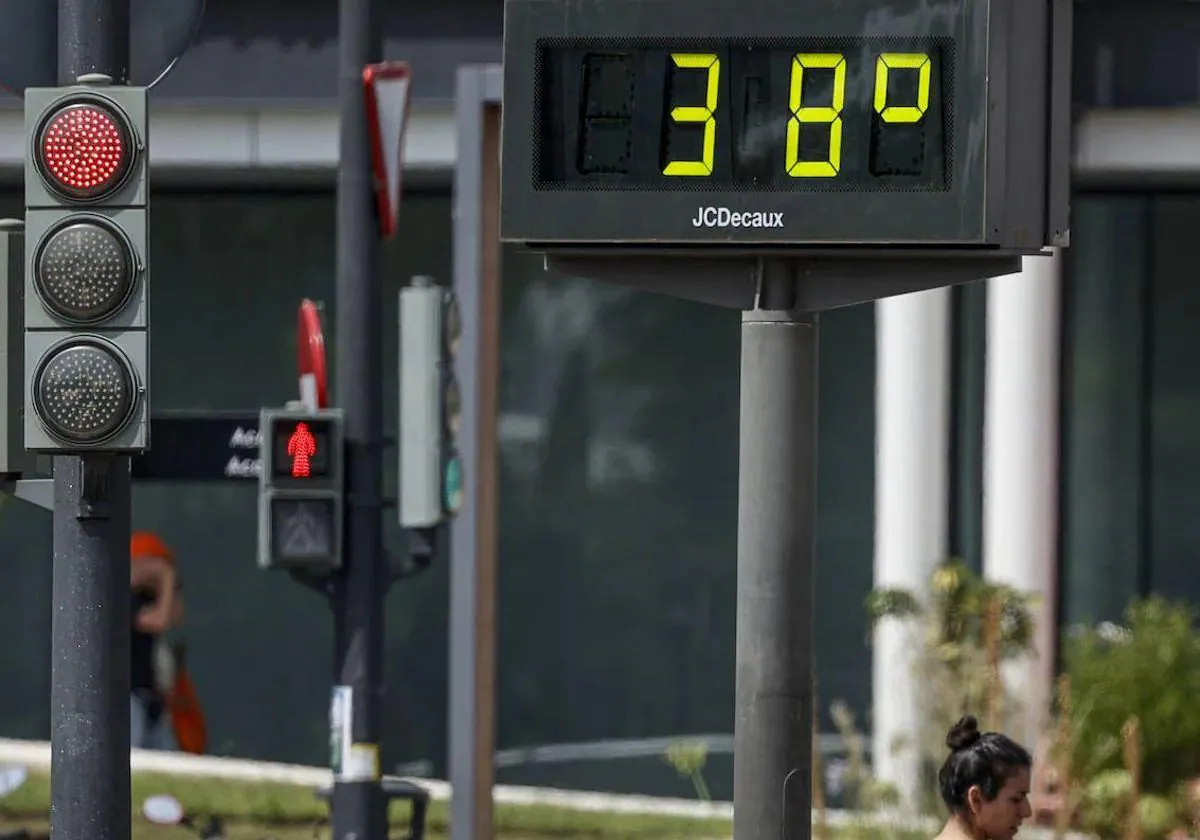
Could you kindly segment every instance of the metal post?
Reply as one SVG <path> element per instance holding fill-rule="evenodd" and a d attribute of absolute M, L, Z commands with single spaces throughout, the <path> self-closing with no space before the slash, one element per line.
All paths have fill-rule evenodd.
<path fill-rule="evenodd" d="M 456 365 L 462 394 L 462 421 L 458 441 L 466 478 L 464 504 L 451 524 L 449 649 L 448 772 L 453 794 L 450 806 L 450 837 L 454 840 L 491 840 L 494 836 L 493 803 L 496 700 L 496 612 L 498 529 L 497 433 L 501 295 L 501 266 L 499 238 L 499 187 L 500 67 L 459 67 L 456 92 L 458 159 L 455 173 L 453 219 L 454 286 L 461 312 L 463 332 Z"/>
<path fill-rule="evenodd" d="M 340 0 L 338 80 L 340 104 L 340 161 L 337 184 L 336 385 L 339 404 L 345 411 L 345 471 L 346 481 L 345 568 L 333 588 L 335 630 L 336 684 L 350 692 L 351 748 L 342 758 L 332 794 L 332 836 L 337 840 L 384 840 L 388 815 L 379 783 L 380 712 L 383 687 L 383 604 L 388 582 L 382 544 L 383 470 L 382 337 L 384 308 L 379 271 L 380 251 L 362 73 L 366 65 L 382 60 L 382 38 L 378 0 Z"/>
<path fill-rule="evenodd" d="M 53 592 L 51 702 L 51 836 L 56 840 L 127 840 L 130 836 L 130 655 L 131 599 L 129 585 L 131 501 L 130 457 L 99 455 L 54 458 Z M 129 60 L 129 0 L 59 0 L 58 83 L 72 85 L 81 74 L 104 73 L 119 85 L 127 81 Z"/>
<path fill-rule="evenodd" d="M 734 838 L 738 840 L 805 840 L 811 836 L 811 797 L 813 674 L 812 630 L 814 585 L 818 330 L 817 315 L 790 311 L 796 297 L 786 264 L 767 263 L 761 275 L 756 308 L 742 315 L 737 584 L 734 794 Z"/>

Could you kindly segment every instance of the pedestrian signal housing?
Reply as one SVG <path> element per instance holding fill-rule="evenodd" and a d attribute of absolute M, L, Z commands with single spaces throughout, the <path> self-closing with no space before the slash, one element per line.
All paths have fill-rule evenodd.
<path fill-rule="evenodd" d="M 314 413 L 304 409 L 272 409 L 262 409 L 260 420 L 261 440 L 261 465 L 259 503 L 258 565 L 262 568 L 302 569 L 317 573 L 336 570 L 342 566 L 343 520 L 343 417 L 341 409 L 324 409 Z"/>

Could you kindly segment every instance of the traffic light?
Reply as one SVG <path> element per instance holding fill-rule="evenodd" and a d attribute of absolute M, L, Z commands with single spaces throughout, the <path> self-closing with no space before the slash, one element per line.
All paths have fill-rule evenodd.
<path fill-rule="evenodd" d="M 456 439 L 461 421 L 461 394 L 454 367 L 462 330 L 460 310 L 453 292 L 434 285 L 430 279 L 419 277 L 400 292 L 400 357 L 399 368 L 400 468 L 399 519 L 403 528 L 431 528 L 455 515 L 462 505 L 464 476 Z"/>
<path fill-rule="evenodd" d="M 149 447 L 148 184 L 147 89 L 110 85 L 105 76 L 84 76 L 75 87 L 27 89 L 25 99 L 26 167 L 26 256 L 24 288 L 25 412 L 25 448 L 45 452 L 139 452 Z"/>
<path fill-rule="evenodd" d="M 260 568 L 300 569 L 315 572 L 330 572 L 342 566 L 343 507 L 343 418 L 341 409 L 323 409 L 314 413 L 305 408 L 263 408 L 260 417 L 261 472 L 260 476 L 258 562 Z"/>

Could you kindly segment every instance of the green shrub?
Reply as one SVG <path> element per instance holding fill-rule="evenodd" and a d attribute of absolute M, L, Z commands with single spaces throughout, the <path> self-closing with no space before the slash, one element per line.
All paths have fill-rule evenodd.
<path fill-rule="evenodd" d="M 1189 606 L 1154 597 L 1133 602 L 1127 610 L 1124 627 L 1107 624 L 1073 630 L 1064 642 L 1064 659 L 1071 686 L 1072 762 L 1077 777 L 1087 779 L 1103 771 L 1121 769 L 1120 731 L 1126 720 L 1136 715 L 1141 725 L 1142 789 L 1148 794 L 1171 795 L 1181 781 L 1200 775 L 1200 718 L 1196 705 L 1200 692 L 1200 636 L 1194 627 L 1196 612 Z M 1114 777 L 1103 776 L 1110 784 Z"/>
<path fill-rule="evenodd" d="M 1085 788 L 1080 805 L 1080 827 L 1101 837 L 1121 837 L 1130 815 L 1130 777 L 1126 770 L 1105 770 L 1093 777 Z M 1186 823 L 1181 819 L 1179 807 L 1173 798 L 1161 795 L 1149 794 L 1138 798 L 1138 814 L 1142 837 L 1146 840 L 1161 840 Z"/>
<path fill-rule="evenodd" d="M 985 580 L 960 561 L 953 560 L 938 568 L 931 576 L 927 591 L 918 593 L 896 588 L 877 588 L 869 594 L 864 605 L 871 625 L 885 618 L 913 620 L 914 665 L 924 693 L 920 726 L 908 742 L 891 744 L 893 750 L 915 749 L 921 766 L 915 805 L 926 813 L 940 813 L 942 808 L 935 775 L 946 754 L 944 742 L 948 728 L 965 713 L 976 714 L 985 727 L 1003 730 L 1022 713 L 1021 701 L 1004 682 L 998 666 L 1033 651 L 1034 598 L 1009 586 Z"/>

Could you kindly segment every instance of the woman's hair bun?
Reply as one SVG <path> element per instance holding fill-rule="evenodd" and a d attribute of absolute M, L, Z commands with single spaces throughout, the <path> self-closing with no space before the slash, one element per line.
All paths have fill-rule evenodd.
<path fill-rule="evenodd" d="M 964 715 L 949 731 L 946 738 L 946 743 L 950 750 L 957 752 L 969 748 L 981 738 L 977 719 L 971 715 Z"/>

